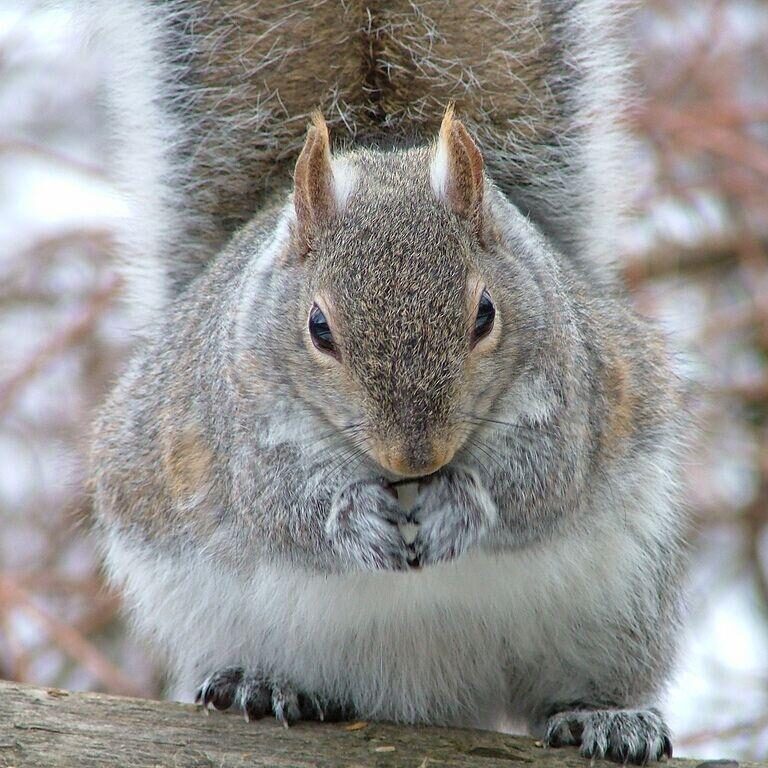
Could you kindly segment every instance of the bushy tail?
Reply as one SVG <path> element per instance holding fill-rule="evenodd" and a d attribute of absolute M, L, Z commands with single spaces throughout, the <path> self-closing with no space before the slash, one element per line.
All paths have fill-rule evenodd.
<path fill-rule="evenodd" d="M 134 218 L 126 245 L 136 272 L 145 274 L 141 298 L 159 307 L 183 289 L 234 231 L 290 173 L 301 146 L 311 111 L 319 106 L 329 122 L 334 141 L 359 144 L 408 142 L 435 136 L 446 105 L 451 101 L 482 147 L 490 173 L 508 195 L 562 248 L 576 257 L 600 261 L 611 257 L 622 205 L 626 163 L 621 162 L 624 140 L 620 126 L 622 66 L 615 31 L 625 4 L 622 0 L 435 0 L 371 2 L 322 0 L 306 3 L 182 0 L 151 4 L 142 0 L 90 0 L 86 6 L 96 22 L 97 34 L 108 49 L 105 89 L 114 126 L 116 169 L 133 206 Z"/>

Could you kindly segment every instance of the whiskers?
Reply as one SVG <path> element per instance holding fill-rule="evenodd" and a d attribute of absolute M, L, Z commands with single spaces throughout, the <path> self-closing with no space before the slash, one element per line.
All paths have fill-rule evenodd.
<path fill-rule="evenodd" d="M 311 456 L 312 463 L 317 466 L 325 482 L 332 480 L 344 472 L 352 473 L 359 465 L 367 454 L 367 436 L 362 422 L 355 422 L 339 428 L 335 427 L 317 436 L 307 435 L 307 443 L 316 447 Z M 335 438 L 341 443 L 337 446 L 328 448 L 329 442 Z"/>
<path fill-rule="evenodd" d="M 523 424 L 519 422 L 512 422 L 480 416 L 467 412 L 460 412 L 465 421 L 477 426 L 488 425 L 492 428 L 501 431 L 507 430 L 525 434 L 538 435 L 559 436 L 559 429 L 541 424 Z"/>
<path fill-rule="evenodd" d="M 461 413 L 460 427 L 463 431 L 463 449 L 478 469 L 490 479 L 496 474 L 510 472 L 510 442 L 520 446 L 531 445 L 543 437 L 559 436 L 559 430 L 551 425 L 526 424 L 487 417 L 466 411 Z M 344 475 L 353 475 L 369 454 L 368 434 L 363 421 L 356 421 L 340 427 L 333 426 L 319 433 L 308 428 L 304 437 L 304 442 L 308 449 L 308 457 L 319 482 L 326 483 L 344 479 Z M 500 433 L 504 439 L 489 439 L 492 433 Z"/>
<path fill-rule="evenodd" d="M 490 478 L 493 474 L 492 469 L 502 473 L 510 472 L 508 447 L 504 443 L 500 445 L 482 437 L 478 432 L 478 427 L 485 427 L 494 432 L 506 433 L 504 442 L 508 443 L 510 439 L 519 444 L 524 444 L 532 442 L 543 435 L 550 437 L 558 434 L 558 431 L 541 425 L 529 425 L 481 416 L 468 412 L 461 412 L 463 426 L 465 430 L 464 439 L 464 448 L 479 468 Z"/>

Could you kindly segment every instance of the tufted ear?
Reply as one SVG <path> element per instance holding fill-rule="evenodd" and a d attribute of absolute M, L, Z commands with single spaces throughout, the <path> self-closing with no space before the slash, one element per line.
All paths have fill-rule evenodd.
<path fill-rule="evenodd" d="M 310 249 L 313 236 L 320 225 L 334 216 L 337 210 L 337 203 L 334 193 L 334 180 L 327 124 L 320 112 L 315 112 L 312 117 L 312 124 L 309 128 L 305 142 L 296 164 L 294 174 L 294 205 L 296 216 L 296 236 L 300 248 L 304 253 Z"/>
<path fill-rule="evenodd" d="M 482 227 L 484 176 L 484 163 L 482 154 L 469 133 L 461 122 L 455 118 L 453 105 L 449 105 L 443 118 L 431 166 L 430 178 L 433 191 L 453 212 L 469 221 L 476 233 L 480 234 Z"/>

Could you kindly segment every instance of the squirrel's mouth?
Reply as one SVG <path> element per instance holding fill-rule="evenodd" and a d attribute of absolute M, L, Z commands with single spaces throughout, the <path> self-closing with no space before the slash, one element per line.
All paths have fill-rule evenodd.
<path fill-rule="evenodd" d="M 425 475 L 413 477 L 405 477 L 395 480 L 390 483 L 393 487 L 398 487 L 410 484 L 422 484 L 430 482 L 439 472 L 439 469 L 438 471 Z"/>

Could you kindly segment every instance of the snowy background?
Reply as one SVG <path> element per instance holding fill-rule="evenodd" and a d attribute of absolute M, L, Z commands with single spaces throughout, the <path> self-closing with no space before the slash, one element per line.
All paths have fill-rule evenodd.
<path fill-rule="evenodd" d="M 680 342 L 699 384 L 703 428 L 689 471 L 695 565 L 691 577 L 691 619 L 665 708 L 676 734 L 677 755 L 768 759 L 768 86 L 768 3 L 742 0 L 646 0 L 632 23 L 636 76 L 644 102 L 626 113 L 639 138 L 637 164 L 644 171 L 621 262 L 640 311 L 659 319 Z M 103 127 L 98 106 L 98 64 L 83 53 L 64 13 L 29 0 L 0 0 L 0 677 L 62 687 L 160 696 L 163 680 L 142 646 L 131 639 L 118 617 L 119 599 L 104 588 L 88 527 L 90 513 L 84 467 L 91 416 L 129 351 L 128 318 L 120 303 L 121 286 L 112 268 L 112 237 L 125 212 L 104 171 Z"/>

